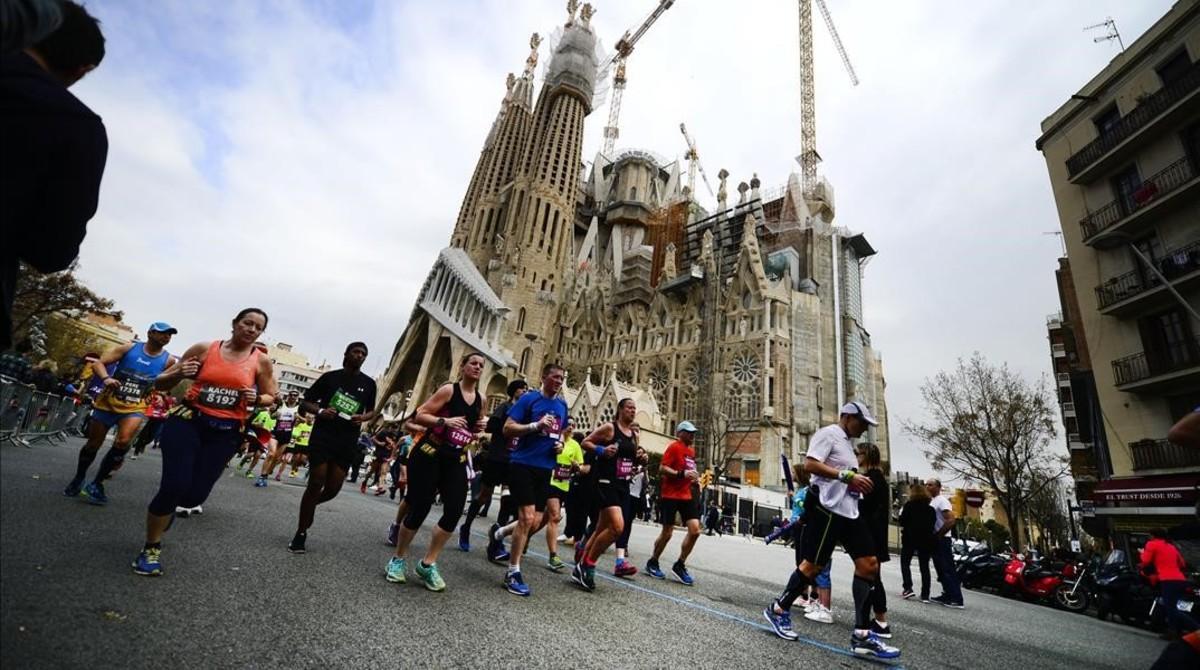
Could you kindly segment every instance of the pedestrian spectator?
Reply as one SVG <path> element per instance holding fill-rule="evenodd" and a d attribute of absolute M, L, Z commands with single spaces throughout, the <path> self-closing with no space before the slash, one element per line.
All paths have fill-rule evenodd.
<path fill-rule="evenodd" d="M 56 393 L 60 388 L 57 375 L 57 363 L 49 359 L 43 359 L 32 371 L 28 379 L 28 383 L 36 387 L 38 391 L 45 393 Z"/>
<path fill-rule="evenodd" d="M 0 376 L 21 383 L 27 383 L 32 371 L 32 366 L 27 355 L 31 348 L 28 340 L 22 340 L 16 348 L 0 354 Z"/>
<path fill-rule="evenodd" d="M 872 443 L 861 443 L 856 449 L 860 472 L 864 472 L 872 480 L 873 486 L 872 490 L 861 497 L 859 503 L 860 515 L 866 520 L 873 542 L 876 558 L 880 564 L 891 560 L 888 544 L 888 528 L 891 506 L 891 497 L 889 484 L 881 468 L 881 455 L 878 446 Z M 875 625 L 884 632 L 891 632 L 886 615 L 887 609 L 886 593 L 881 578 L 881 571 L 878 570 L 870 596 Z"/>
<path fill-rule="evenodd" d="M 951 533 L 957 520 L 948 499 L 941 495 L 942 485 L 939 479 L 931 478 L 926 482 L 926 487 L 931 497 L 931 506 L 935 512 L 933 562 L 944 592 L 930 600 L 952 608 L 960 609 L 964 606 L 962 592 L 953 559 Z"/>
<path fill-rule="evenodd" d="M 1176 605 L 1188 583 L 1183 571 L 1185 563 L 1177 547 L 1167 539 L 1167 531 L 1159 526 L 1150 530 L 1151 538 L 1141 551 L 1140 566 L 1142 573 L 1150 577 L 1152 582 L 1157 582 L 1163 604 L 1168 625 L 1181 634 L 1195 631 L 1198 626 L 1195 620 L 1187 613 L 1178 610 Z"/>
<path fill-rule="evenodd" d="M 99 22 L 75 1 L 61 1 L 62 24 L 56 30 L 26 49 L 0 55 L 0 194 L 0 218 L 5 228 L 5 239 L 0 248 L 0 350 L 10 347 L 13 327 L 11 314 L 21 262 L 43 273 L 66 270 L 76 258 L 89 221 L 95 213 L 107 152 L 107 137 L 101 119 L 66 89 L 100 64 L 105 50 Z"/>
<path fill-rule="evenodd" d="M 909 488 L 907 500 L 902 507 L 899 519 L 901 528 L 901 552 L 902 598 L 909 599 L 914 598 L 911 564 L 912 557 L 917 556 L 921 579 L 920 602 L 929 602 L 930 594 L 930 564 L 934 543 L 933 529 L 935 525 L 935 513 L 930 504 L 931 499 L 925 486 L 919 483 L 913 483 Z"/>
<path fill-rule="evenodd" d="M 712 536 L 715 532 L 719 535 L 721 534 L 720 523 L 720 512 L 715 503 L 710 503 L 706 511 L 705 518 L 706 534 Z"/>

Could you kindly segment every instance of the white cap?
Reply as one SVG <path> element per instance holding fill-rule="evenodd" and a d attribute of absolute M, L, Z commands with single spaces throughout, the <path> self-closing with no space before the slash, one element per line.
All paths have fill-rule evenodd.
<path fill-rule="evenodd" d="M 858 415 L 869 424 L 873 426 L 879 425 L 864 402 L 856 401 L 852 401 L 842 406 L 840 413 L 843 415 Z"/>

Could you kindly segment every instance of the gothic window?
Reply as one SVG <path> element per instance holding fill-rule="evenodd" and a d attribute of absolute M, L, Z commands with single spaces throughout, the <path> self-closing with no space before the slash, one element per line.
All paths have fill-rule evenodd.
<path fill-rule="evenodd" d="M 636 186 L 634 186 L 630 188 L 630 195 L 629 199 L 635 201 L 637 200 L 637 190 Z"/>
<path fill-rule="evenodd" d="M 660 362 L 653 365 L 648 375 L 648 380 L 649 384 L 654 390 L 657 395 L 661 398 L 670 383 L 668 367 L 664 364 Z"/>
<path fill-rule="evenodd" d="M 629 368 L 625 366 L 621 366 L 617 371 L 616 375 L 618 380 L 625 383 L 629 383 L 633 380 Z"/>
<path fill-rule="evenodd" d="M 745 309 L 750 309 L 752 304 L 752 295 L 748 289 L 744 289 L 744 292 L 742 298 L 742 307 Z"/>
<path fill-rule="evenodd" d="M 605 403 L 605 405 L 600 414 L 599 423 L 609 423 L 615 419 L 615 408 L 611 402 Z"/>
<path fill-rule="evenodd" d="M 731 372 L 735 381 L 740 384 L 753 384 L 758 380 L 761 366 L 757 356 L 749 352 L 741 352 L 735 356 L 731 363 Z"/>
<path fill-rule="evenodd" d="M 526 347 L 522 352 L 519 365 L 519 370 L 522 375 L 528 375 L 531 357 L 532 353 L 530 348 Z"/>
<path fill-rule="evenodd" d="M 518 312 L 518 315 L 516 327 L 516 332 L 519 333 L 523 331 L 525 325 L 526 311 L 524 307 L 521 307 Z"/>
<path fill-rule="evenodd" d="M 707 369 L 698 361 L 693 361 L 686 367 L 685 378 L 688 384 L 695 388 L 700 388 L 704 387 L 710 383 L 709 375 Z"/>

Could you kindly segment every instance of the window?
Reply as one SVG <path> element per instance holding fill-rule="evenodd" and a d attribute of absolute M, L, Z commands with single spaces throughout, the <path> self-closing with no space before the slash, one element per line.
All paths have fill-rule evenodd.
<path fill-rule="evenodd" d="M 1134 196 L 1135 192 L 1140 188 L 1142 181 L 1135 164 L 1131 164 L 1113 176 L 1111 180 L 1112 189 L 1116 198 L 1119 202 L 1123 214 L 1128 214 L 1134 211 L 1138 206 Z"/>
<path fill-rule="evenodd" d="M 522 352 L 519 365 L 519 370 L 522 375 L 528 375 L 531 356 L 532 354 L 531 349 L 527 347 Z"/>
<path fill-rule="evenodd" d="M 1156 236 L 1150 235 L 1134 242 L 1134 246 L 1151 264 L 1158 265 L 1162 254 L 1162 246 Z M 1152 286 L 1159 283 L 1155 274 L 1147 266 L 1145 262 L 1140 259 L 1131 251 L 1131 259 L 1141 280 L 1143 286 Z"/>
<path fill-rule="evenodd" d="M 1173 309 L 1152 316 L 1140 319 L 1138 325 L 1145 351 L 1146 361 L 1151 374 L 1160 374 L 1188 365 L 1200 362 L 1195 341 L 1185 315 L 1180 309 Z"/>
<path fill-rule="evenodd" d="M 519 309 L 518 314 L 517 322 L 515 331 L 518 333 L 522 332 L 524 328 L 526 315 L 526 311 L 524 307 Z"/>
<path fill-rule="evenodd" d="M 1099 135 L 1103 136 L 1111 132 L 1116 125 L 1121 121 L 1121 116 L 1117 106 L 1114 104 L 1093 118 L 1093 122 L 1097 129 Z"/>
<path fill-rule="evenodd" d="M 1181 50 L 1155 69 L 1164 86 L 1169 86 L 1185 77 L 1191 68 L 1192 64 L 1186 50 Z"/>
<path fill-rule="evenodd" d="M 637 200 L 637 190 L 636 186 L 631 186 L 629 199 L 635 201 Z"/>

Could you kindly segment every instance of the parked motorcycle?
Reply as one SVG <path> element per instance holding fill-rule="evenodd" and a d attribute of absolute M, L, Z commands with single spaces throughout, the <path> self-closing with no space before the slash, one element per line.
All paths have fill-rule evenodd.
<path fill-rule="evenodd" d="M 1080 579 L 1084 574 L 1076 563 L 1069 563 L 1060 571 L 1046 567 L 1042 564 L 1028 559 L 1023 554 L 1013 554 L 1004 569 L 1004 590 L 1009 591 L 1027 600 L 1045 602 L 1076 612 L 1085 611 L 1090 603 L 1090 594 L 1087 588 L 1080 588 Z"/>
<path fill-rule="evenodd" d="M 986 588 L 998 589 L 1004 585 L 1005 567 L 1009 560 L 1006 555 L 993 553 L 986 545 L 979 545 L 969 550 L 963 558 L 957 565 L 957 572 L 961 583 L 964 587 L 973 589 Z"/>
<path fill-rule="evenodd" d="M 1097 617 L 1107 620 L 1111 615 L 1128 624 L 1147 627 L 1159 633 L 1166 628 L 1166 610 L 1158 597 L 1159 590 L 1127 562 L 1125 551 L 1113 550 L 1105 559 L 1096 571 L 1094 586 L 1096 597 Z M 1177 605 L 1179 610 L 1193 615 L 1200 611 L 1200 595 L 1195 584 L 1189 584 Z"/>

